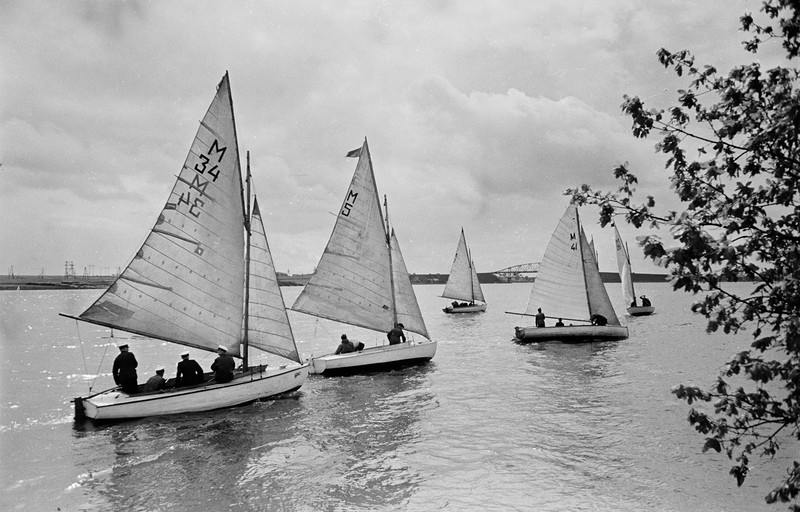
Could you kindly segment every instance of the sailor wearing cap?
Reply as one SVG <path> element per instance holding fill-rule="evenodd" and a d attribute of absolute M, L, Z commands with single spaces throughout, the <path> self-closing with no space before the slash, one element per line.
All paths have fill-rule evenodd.
<path fill-rule="evenodd" d="M 232 381 L 234 376 L 235 362 L 232 356 L 227 354 L 227 348 L 223 345 L 219 345 L 217 351 L 219 355 L 215 360 L 210 369 L 214 372 L 214 380 L 218 383 L 224 383 Z"/>
<path fill-rule="evenodd" d="M 189 358 L 189 351 L 185 351 L 180 354 L 182 359 L 177 366 L 175 387 L 195 385 L 204 382 L 203 370 L 199 364 L 194 360 Z"/>
<path fill-rule="evenodd" d="M 161 366 L 155 369 L 155 375 L 151 376 L 145 384 L 143 390 L 145 392 L 153 392 L 163 390 L 166 386 L 166 382 L 163 376 L 165 371 L 165 367 Z"/>
<path fill-rule="evenodd" d="M 128 342 L 122 342 L 117 345 L 121 353 L 115 359 L 113 365 L 112 372 L 115 383 L 121 387 L 123 392 L 131 394 L 138 392 L 138 378 L 136 370 L 138 363 L 133 353 L 129 351 Z"/>

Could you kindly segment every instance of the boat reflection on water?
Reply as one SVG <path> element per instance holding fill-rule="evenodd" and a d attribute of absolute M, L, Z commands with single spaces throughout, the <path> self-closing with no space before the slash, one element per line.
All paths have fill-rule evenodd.
<path fill-rule="evenodd" d="M 427 380 L 436 367 L 429 365 L 385 373 L 333 378 L 313 378 L 308 386 L 288 397 L 243 407 L 186 416 L 166 416 L 97 427 L 86 421 L 74 424 L 75 451 L 85 476 L 79 483 L 89 510 L 149 509 L 156 502 L 162 510 L 183 510 L 196 505 L 212 511 L 233 508 L 268 510 L 299 509 L 371 509 L 400 507 L 416 493 L 421 474 L 400 462 L 405 453 L 413 453 L 420 434 L 420 415 L 434 403 Z M 98 450 L 97 435 L 107 437 L 114 461 L 110 468 L 94 467 L 99 459 L 86 456 Z"/>

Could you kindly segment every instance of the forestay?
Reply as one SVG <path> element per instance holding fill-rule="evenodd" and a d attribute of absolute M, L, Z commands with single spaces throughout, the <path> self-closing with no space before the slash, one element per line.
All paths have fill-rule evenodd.
<path fill-rule="evenodd" d="M 188 155 L 164 207 L 149 235 L 133 259 L 107 291 L 78 318 L 85 321 L 151 337 L 212 351 L 220 344 L 225 344 L 232 355 L 239 355 L 242 335 L 244 263 L 244 210 L 239 155 L 227 73 L 217 88 L 216 95 L 200 124 Z"/>

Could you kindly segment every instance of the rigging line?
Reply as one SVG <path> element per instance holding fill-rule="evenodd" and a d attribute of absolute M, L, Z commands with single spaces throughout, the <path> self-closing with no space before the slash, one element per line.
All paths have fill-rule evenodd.
<path fill-rule="evenodd" d="M 325 326 L 325 325 L 320 322 L 320 318 L 318 317 L 316 318 L 315 327 L 315 336 L 314 336 L 316 339 L 316 329 L 318 324 L 325 332 L 331 340 L 336 339 L 330 333 Z"/>
<path fill-rule="evenodd" d="M 84 369 L 84 373 L 88 375 L 89 374 L 84 351 L 83 344 L 80 332 L 79 324 L 77 319 L 75 319 L 76 329 L 78 336 L 79 344 L 83 361 Z M 89 392 L 91 392 L 92 387 L 93 383 L 89 386 Z"/>

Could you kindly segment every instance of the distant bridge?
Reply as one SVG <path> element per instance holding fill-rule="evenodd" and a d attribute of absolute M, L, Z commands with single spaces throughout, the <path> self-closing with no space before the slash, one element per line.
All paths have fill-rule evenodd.
<path fill-rule="evenodd" d="M 493 271 L 492 273 L 496 275 L 500 280 L 507 281 L 526 281 L 531 280 L 534 276 L 532 274 L 538 273 L 540 262 L 535 262 L 533 263 L 528 263 L 511 266 L 500 270 Z"/>

